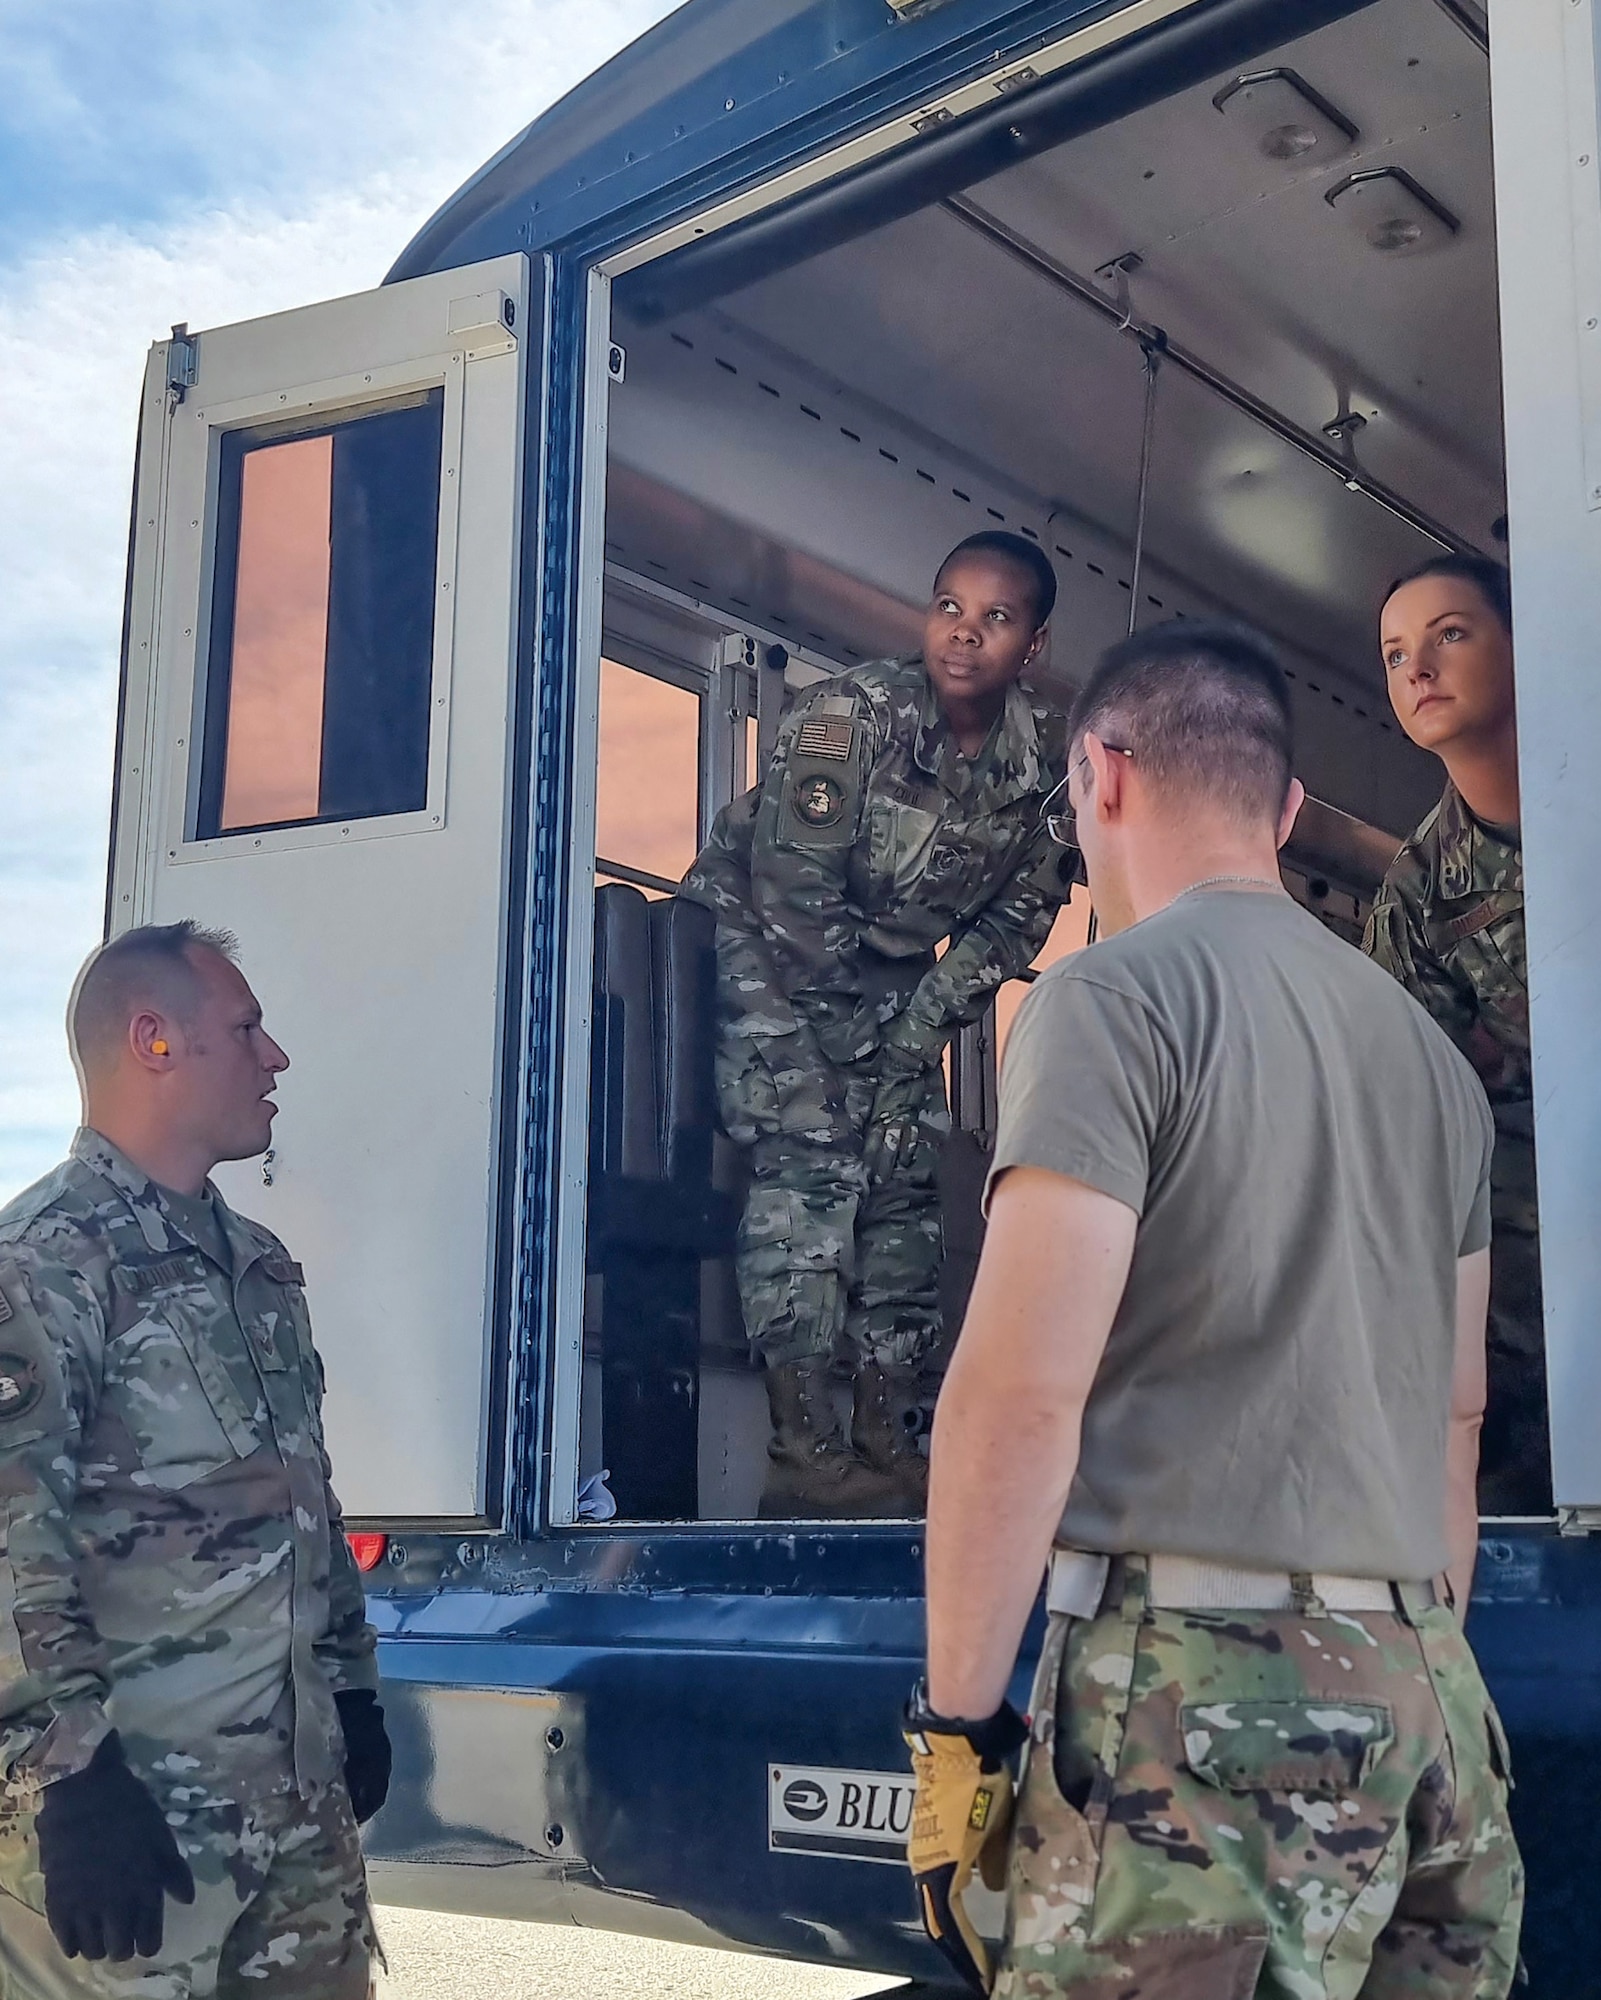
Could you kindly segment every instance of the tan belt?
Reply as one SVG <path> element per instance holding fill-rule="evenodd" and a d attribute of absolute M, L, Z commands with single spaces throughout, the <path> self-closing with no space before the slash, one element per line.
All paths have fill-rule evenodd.
<path fill-rule="evenodd" d="M 1237 1568 L 1192 1558 L 1152 1555 L 1148 1559 L 1147 1601 L 1157 1608 L 1278 1611 L 1296 1609 L 1306 1596 L 1290 1573 Z M 1101 1608 L 1113 1559 L 1105 1554 L 1059 1548 L 1052 1552 L 1046 1605 L 1051 1613 L 1082 1618 L 1096 1617 Z M 1398 1587 L 1384 1580 L 1314 1573 L 1310 1578 L 1311 1594 L 1329 1611 L 1395 1613 L 1400 1607 Z M 1409 1609 L 1436 1602 L 1433 1585 L 1404 1585 Z"/>

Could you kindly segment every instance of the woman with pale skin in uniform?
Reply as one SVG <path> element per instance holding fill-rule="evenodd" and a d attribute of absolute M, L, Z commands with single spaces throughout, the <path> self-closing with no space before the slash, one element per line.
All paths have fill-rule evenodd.
<path fill-rule="evenodd" d="M 1500 566 L 1479 557 L 1444 557 L 1392 588 L 1381 614 L 1381 647 L 1391 705 L 1410 740 L 1441 758 L 1451 783 L 1480 823 L 1516 830 L 1520 818 L 1509 581 Z"/>
<path fill-rule="evenodd" d="M 1540 1289 L 1510 590 L 1506 570 L 1482 557 L 1450 555 L 1435 559 L 1389 589 L 1380 614 L 1380 647 L 1390 702 L 1406 736 L 1444 764 L 1447 782 L 1441 800 L 1402 848 L 1375 898 L 1364 948 L 1411 991 L 1457 1041 L 1480 1075 L 1496 1118 L 1488 1403 L 1481 1450 L 1480 1511 L 1492 1515 L 1544 1513 L 1551 1503 L 1543 1328 Z"/>

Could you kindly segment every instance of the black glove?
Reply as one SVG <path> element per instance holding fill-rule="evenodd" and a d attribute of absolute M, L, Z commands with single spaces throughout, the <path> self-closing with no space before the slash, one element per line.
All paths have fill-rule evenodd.
<path fill-rule="evenodd" d="M 346 1744 L 345 1775 L 356 1822 L 362 1825 L 378 1812 L 387 1797 L 392 1769 L 392 1750 L 383 1719 L 383 1711 L 373 1690 L 355 1689 L 336 1692 L 334 1697 Z"/>
<path fill-rule="evenodd" d="M 917 1783 L 907 1852 L 926 1932 L 971 1987 L 987 1995 L 994 1977 L 985 1944 L 964 1911 L 963 1898 L 976 1870 L 991 1889 L 1004 1887 L 1007 1848 L 1014 1807 L 1013 1779 L 1006 1762 L 1027 1738 L 1028 1726 L 1008 1702 L 984 1721 L 942 1717 L 928 1708 L 925 1684 L 920 1680 L 905 1710 L 904 1731 Z"/>
<path fill-rule="evenodd" d="M 48 1784 L 37 1814 L 36 1828 L 48 1923 L 64 1955 L 94 1961 L 152 1957 L 161 1949 L 165 1894 L 186 1905 L 194 1903 L 195 1882 L 158 1804 L 144 1783 L 127 1766 L 116 1731 L 104 1737 L 86 1769 Z"/>
<path fill-rule="evenodd" d="M 919 1139 L 920 1114 L 928 1092 L 928 1068 L 912 1066 L 914 1059 L 885 1050 L 864 1137 L 863 1156 L 869 1182 L 876 1184 L 891 1177 L 897 1165 L 909 1162 Z"/>

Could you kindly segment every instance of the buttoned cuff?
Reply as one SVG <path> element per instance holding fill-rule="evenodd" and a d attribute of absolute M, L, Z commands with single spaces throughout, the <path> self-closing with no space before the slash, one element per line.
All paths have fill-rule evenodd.
<path fill-rule="evenodd" d="M 934 1068 L 942 1057 L 949 1036 L 944 1027 L 934 1028 L 913 1018 L 909 1013 L 902 1013 L 884 1034 L 880 1043 L 880 1053 L 888 1067 L 897 1068 L 908 1074 L 922 1074 Z"/>
<path fill-rule="evenodd" d="M 49 1723 L 41 1730 L 13 1726 L 0 1737 L 6 1770 L 3 1788 L 6 1797 L 26 1803 L 51 1783 L 85 1770 L 112 1726 L 100 1699 L 92 1697 L 72 1701 L 55 1711 Z"/>
<path fill-rule="evenodd" d="M 335 1694 L 353 1691 L 378 1692 L 380 1677 L 376 1656 L 376 1635 L 372 1627 L 364 1627 L 367 1643 L 365 1649 L 354 1652 L 321 1653 L 319 1657 L 331 1691 Z"/>

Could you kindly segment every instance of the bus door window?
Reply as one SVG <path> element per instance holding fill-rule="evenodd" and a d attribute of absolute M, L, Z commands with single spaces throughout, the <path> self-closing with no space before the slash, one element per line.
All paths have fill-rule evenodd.
<path fill-rule="evenodd" d="M 199 839 L 284 826 L 422 811 L 428 799 L 444 393 L 437 388 L 404 402 L 286 436 L 282 428 L 229 431 L 221 439 L 217 544 L 196 832 Z"/>

